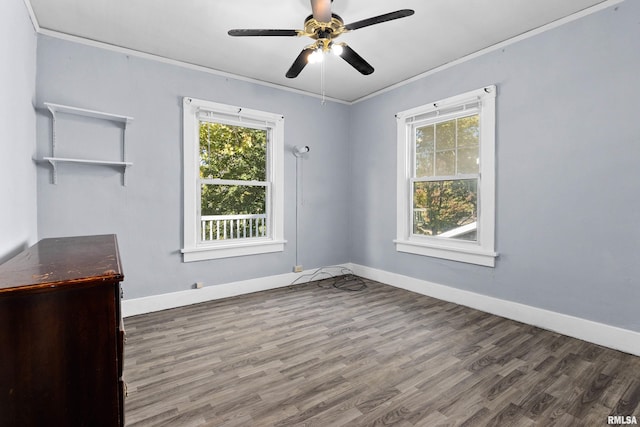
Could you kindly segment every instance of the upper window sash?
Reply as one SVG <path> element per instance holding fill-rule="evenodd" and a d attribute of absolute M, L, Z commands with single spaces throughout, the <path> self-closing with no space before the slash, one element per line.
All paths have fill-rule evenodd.
<path fill-rule="evenodd" d="M 281 115 L 254 110 L 206 101 L 196 100 L 190 98 L 186 98 L 185 103 L 190 104 L 197 103 L 196 110 L 196 115 L 199 120 L 260 129 L 266 129 L 270 127 L 274 127 L 278 121 L 285 119 Z"/>
<path fill-rule="evenodd" d="M 436 109 L 428 113 L 407 117 L 405 121 L 407 125 L 412 127 L 413 129 L 454 119 L 468 117 L 477 114 L 481 111 L 480 107 L 481 105 L 479 101 L 471 103 L 472 107 L 459 109 L 455 108 L 446 110 Z"/>
<path fill-rule="evenodd" d="M 406 110 L 396 114 L 396 118 L 404 121 L 410 123 L 437 117 L 444 117 L 447 115 L 454 115 L 466 110 L 476 109 L 480 109 L 482 104 L 482 99 L 491 94 L 495 95 L 495 86 L 488 86 L 488 87 L 451 97 L 444 100 Z"/>

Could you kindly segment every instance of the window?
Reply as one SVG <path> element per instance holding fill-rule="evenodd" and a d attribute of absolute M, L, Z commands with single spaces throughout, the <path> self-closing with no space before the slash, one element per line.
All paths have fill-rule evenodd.
<path fill-rule="evenodd" d="M 397 230 L 396 249 L 399 251 L 494 267 L 496 255 L 494 251 L 495 205 L 495 86 L 491 86 L 406 111 L 397 114 L 398 137 L 398 177 Z"/>
<path fill-rule="evenodd" d="M 184 246 L 182 250 L 185 262 L 280 251 L 284 250 L 283 227 L 283 117 L 279 115 L 188 98 L 184 98 Z"/>

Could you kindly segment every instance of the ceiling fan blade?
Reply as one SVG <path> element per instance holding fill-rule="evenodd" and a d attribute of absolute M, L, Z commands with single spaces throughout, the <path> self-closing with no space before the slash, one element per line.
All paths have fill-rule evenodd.
<path fill-rule="evenodd" d="M 368 26 L 376 24 L 410 16 L 416 13 L 410 9 L 403 9 L 363 20 L 351 23 L 344 26 L 348 30 L 354 30 Z"/>
<path fill-rule="evenodd" d="M 368 75 L 374 72 L 374 68 L 356 52 L 346 44 L 342 44 L 343 48 L 343 52 L 340 56 L 348 63 L 364 75 Z"/>
<path fill-rule="evenodd" d="M 236 37 L 251 36 L 298 36 L 299 34 L 298 30 L 278 29 L 233 29 L 228 31 L 228 35 Z"/>
<path fill-rule="evenodd" d="M 309 55 L 315 50 L 308 48 L 304 48 L 300 53 L 293 63 L 288 71 L 287 70 L 286 77 L 289 78 L 293 78 L 297 77 L 307 64 Z"/>
<path fill-rule="evenodd" d="M 325 23 L 327 22 L 331 22 L 332 15 L 331 12 L 331 4 L 332 0 L 311 0 L 311 5 L 313 13 L 313 16 L 316 21 Z"/>

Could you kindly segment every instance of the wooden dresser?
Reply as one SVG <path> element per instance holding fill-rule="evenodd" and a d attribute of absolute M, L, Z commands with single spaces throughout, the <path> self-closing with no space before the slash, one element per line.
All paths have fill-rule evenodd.
<path fill-rule="evenodd" d="M 122 269 L 115 235 L 102 235 L 44 239 L 0 266 L 0 426 L 124 426 L 124 384 L 122 379 L 124 334 L 120 309 Z"/>

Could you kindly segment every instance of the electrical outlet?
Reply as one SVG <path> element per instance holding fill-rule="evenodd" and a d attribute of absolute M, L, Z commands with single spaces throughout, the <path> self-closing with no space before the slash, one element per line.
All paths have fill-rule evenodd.
<path fill-rule="evenodd" d="M 195 289 L 199 289 L 203 288 L 203 282 L 196 282 L 195 285 Z"/>
<path fill-rule="evenodd" d="M 295 268 L 294 269 L 293 271 L 297 273 L 303 272 L 303 266 L 301 265 L 297 265 L 293 267 Z"/>

